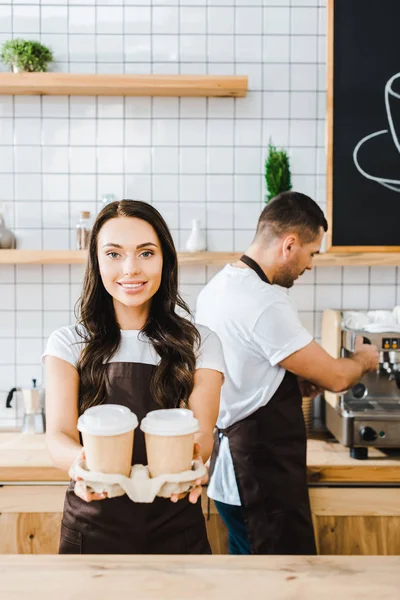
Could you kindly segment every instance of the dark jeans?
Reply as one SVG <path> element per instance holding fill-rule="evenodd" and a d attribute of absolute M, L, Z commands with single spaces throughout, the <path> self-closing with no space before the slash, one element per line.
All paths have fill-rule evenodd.
<path fill-rule="evenodd" d="M 248 539 L 246 526 L 242 514 L 242 507 L 226 504 L 215 500 L 215 504 L 222 519 L 228 530 L 229 554 L 234 555 L 247 555 L 251 554 L 250 544 Z"/>

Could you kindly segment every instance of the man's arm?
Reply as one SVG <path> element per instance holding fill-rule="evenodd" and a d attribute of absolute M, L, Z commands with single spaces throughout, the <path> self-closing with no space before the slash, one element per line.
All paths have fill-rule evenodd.
<path fill-rule="evenodd" d="M 362 338 L 357 338 L 355 352 L 351 358 L 341 358 L 335 359 L 328 354 L 319 344 L 314 341 L 291 355 L 279 363 L 285 369 L 313 383 L 322 389 L 337 393 L 344 391 L 359 381 L 363 374 L 367 371 L 373 371 L 377 369 L 379 360 L 378 350 L 375 346 L 362 343 Z"/>

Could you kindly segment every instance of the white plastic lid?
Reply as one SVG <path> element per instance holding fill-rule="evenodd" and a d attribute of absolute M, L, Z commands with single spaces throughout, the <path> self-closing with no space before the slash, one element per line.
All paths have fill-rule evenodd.
<path fill-rule="evenodd" d="M 170 436 L 183 435 L 187 435 L 199 431 L 199 425 L 198 421 L 194 416 L 191 410 L 180 408 L 176 409 L 162 409 L 149 412 L 141 422 L 140 429 L 146 433 L 154 435 Z"/>
<path fill-rule="evenodd" d="M 105 404 L 88 408 L 79 418 L 77 427 L 79 431 L 92 435 L 105 436 L 119 435 L 135 429 L 138 424 L 137 416 L 125 406 L 112 404 Z"/>

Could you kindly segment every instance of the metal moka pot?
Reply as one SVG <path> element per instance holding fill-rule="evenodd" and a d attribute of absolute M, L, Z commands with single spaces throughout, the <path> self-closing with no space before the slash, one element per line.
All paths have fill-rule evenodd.
<path fill-rule="evenodd" d="M 36 379 L 32 379 L 32 386 L 29 388 L 13 388 L 8 395 L 6 403 L 7 408 L 11 408 L 11 401 L 15 392 L 18 391 L 22 393 L 22 395 L 24 406 L 24 413 L 22 427 L 22 433 L 45 433 L 45 417 L 41 399 L 42 390 L 36 386 Z"/>
<path fill-rule="evenodd" d="M 32 388 L 22 388 L 23 399 L 25 411 L 23 419 L 22 430 L 23 433 L 45 433 L 45 415 L 41 404 L 40 389 L 36 385 L 36 379 L 32 379 Z"/>

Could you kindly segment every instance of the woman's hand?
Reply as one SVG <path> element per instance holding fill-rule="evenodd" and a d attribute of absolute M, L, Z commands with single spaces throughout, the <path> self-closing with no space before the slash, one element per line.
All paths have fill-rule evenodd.
<path fill-rule="evenodd" d="M 209 479 L 208 472 L 208 467 L 207 472 L 203 477 L 196 480 L 195 483 L 195 487 L 190 491 L 189 496 L 189 502 L 195 504 L 201 495 L 202 491 L 202 486 L 208 483 Z M 194 449 L 193 460 L 203 463 L 200 451 L 201 449 L 200 444 L 194 443 Z M 185 492 L 180 494 L 172 494 L 170 500 L 174 503 L 183 498 L 189 493 Z"/>
<path fill-rule="evenodd" d="M 82 460 L 86 460 L 84 448 L 82 448 L 74 462 L 71 466 L 69 472 L 68 472 L 71 479 L 75 481 L 74 492 L 76 495 L 86 502 L 90 502 L 94 500 L 101 500 L 107 498 L 107 493 L 100 493 L 90 492 L 82 478 L 76 476 L 74 472 L 74 466 Z"/>

